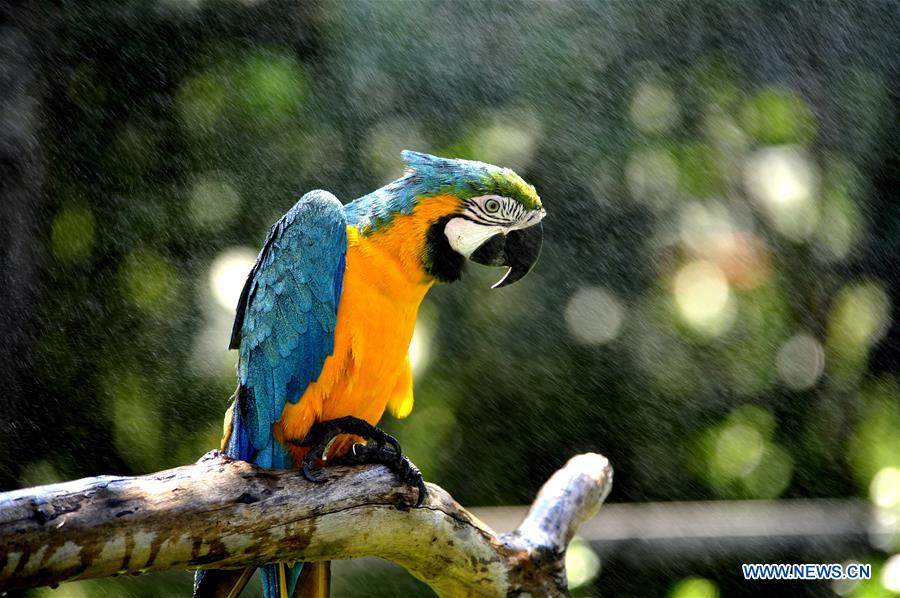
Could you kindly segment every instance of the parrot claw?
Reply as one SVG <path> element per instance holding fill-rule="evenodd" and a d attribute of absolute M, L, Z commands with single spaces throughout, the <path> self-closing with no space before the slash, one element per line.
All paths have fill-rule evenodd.
<path fill-rule="evenodd" d="M 380 464 L 386 466 L 397 475 L 403 483 L 416 486 L 418 490 L 416 507 L 421 506 L 428 494 L 422 474 L 419 470 L 407 457 L 403 456 L 400 445 L 397 439 L 365 421 L 351 416 L 319 422 L 312 427 L 306 437 L 299 441 L 292 441 L 293 444 L 310 448 L 303 459 L 301 469 L 303 477 L 313 483 L 323 483 L 325 480 L 313 470 L 315 460 L 325 457 L 329 444 L 340 434 L 352 434 L 372 441 L 371 444 L 354 444 L 350 452 L 334 460 L 346 464 Z"/>
<path fill-rule="evenodd" d="M 338 457 L 335 461 L 342 464 L 380 464 L 387 467 L 398 476 L 403 483 L 412 486 L 416 486 L 418 491 L 416 507 L 421 506 L 429 494 L 423 476 L 418 468 L 406 457 L 396 451 L 393 445 L 388 446 L 375 443 L 367 445 L 357 443 L 353 445 L 352 450 L 344 456 Z"/>
<path fill-rule="evenodd" d="M 424 478 L 419 469 L 405 456 L 401 456 L 400 460 L 399 471 L 396 471 L 401 480 L 409 485 L 415 485 L 418 490 L 417 500 L 415 506 L 420 507 L 428 495 L 427 488 L 425 484 Z"/>
<path fill-rule="evenodd" d="M 308 462 L 305 457 L 302 465 L 301 470 L 303 476 L 307 481 L 320 484 L 326 481 L 321 475 L 312 470 L 312 458 Z"/>

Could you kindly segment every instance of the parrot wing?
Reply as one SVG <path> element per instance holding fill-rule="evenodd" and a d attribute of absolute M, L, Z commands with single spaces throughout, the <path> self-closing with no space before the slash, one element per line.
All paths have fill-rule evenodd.
<path fill-rule="evenodd" d="M 320 190 L 307 193 L 272 227 L 241 294 L 229 347 L 239 349 L 237 407 L 234 411 L 231 437 L 227 452 L 231 457 L 253 461 L 264 467 L 289 467 L 288 457 L 272 436 L 272 425 L 279 420 L 286 402 L 297 403 L 309 384 L 320 376 L 325 359 L 334 352 L 334 335 L 347 251 L 347 220 L 341 203 L 334 195 Z"/>
<path fill-rule="evenodd" d="M 250 461 L 267 468 L 287 468 L 292 466 L 290 456 L 272 435 L 272 425 L 280 420 L 286 402 L 297 403 L 309 384 L 319 378 L 325 359 L 334 352 L 334 333 L 343 280 L 347 247 L 347 219 L 340 200 L 325 191 L 312 191 L 303 196 L 271 229 L 245 284 L 239 300 L 229 348 L 239 350 L 238 371 L 239 383 L 235 402 L 226 417 L 225 453 L 232 458 Z M 195 574 L 194 597 L 238 596 L 253 574 L 254 567 L 238 571 L 199 571 Z M 262 566 L 263 595 L 267 598 L 283 598 L 293 594 L 304 564 L 279 563 Z"/>

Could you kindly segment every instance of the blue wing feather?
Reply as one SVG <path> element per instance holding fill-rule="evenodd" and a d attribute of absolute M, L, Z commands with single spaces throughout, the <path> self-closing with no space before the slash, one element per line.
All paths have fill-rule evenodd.
<path fill-rule="evenodd" d="M 323 191 L 315 191 L 305 194 L 286 215 L 273 226 L 242 293 L 231 341 L 231 348 L 239 348 L 238 372 L 239 384 L 244 390 L 238 398 L 241 425 L 249 443 L 256 451 L 258 464 L 271 467 L 284 462 L 283 450 L 273 442 L 271 428 L 280 418 L 286 402 L 296 403 L 309 383 L 316 380 L 320 374 L 325 360 L 334 351 L 334 331 L 343 278 L 347 240 L 346 232 L 347 220 L 341 203 L 331 194 Z"/>
<path fill-rule="evenodd" d="M 279 420 L 286 401 L 297 402 L 309 384 L 320 375 L 326 357 L 333 353 L 337 309 L 342 287 L 347 245 L 347 221 L 342 205 L 333 195 L 323 191 L 313 191 L 303 196 L 272 228 L 241 293 L 229 348 L 239 349 L 238 370 L 239 383 L 226 454 L 233 458 L 254 462 L 262 467 L 281 469 L 293 467 L 292 460 L 286 449 L 272 436 L 272 425 Z M 281 596 L 279 570 L 284 564 L 262 566 L 263 594 L 268 598 Z M 292 596 L 303 563 L 286 568 L 287 593 Z M 208 593 L 219 581 L 206 579 L 207 572 L 196 573 L 195 588 Z"/>

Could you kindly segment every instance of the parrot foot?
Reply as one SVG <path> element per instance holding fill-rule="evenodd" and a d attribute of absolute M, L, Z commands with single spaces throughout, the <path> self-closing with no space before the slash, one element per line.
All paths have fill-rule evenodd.
<path fill-rule="evenodd" d="M 315 457 L 311 450 L 304 458 L 302 463 L 301 470 L 303 476 L 307 481 L 315 483 L 324 483 L 326 480 L 322 478 L 320 474 L 316 473 L 312 468 Z"/>
<path fill-rule="evenodd" d="M 428 494 L 423 475 L 420 471 L 407 457 L 396 451 L 393 446 L 374 444 L 362 444 L 356 443 L 350 452 L 336 459 L 336 462 L 343 464 L 380 464 L 386 466 L 399 477 L 402 482 L 408 485 L 417 487 L 418 493 L 416 507 L 421 506 Z"/>
<path fill-rule="evenodd" d="M 352 434 L 370 440 L 371 444 L 353 444 L 353 450 L 346 455 L 335 459 L 336 462 L 348 464 L 369 464 L 374 463 L 384 465 L 398 475 L 402 482 L 417 486 L 419 492 L 416 507 L 420 506 L 427 495 L 427 491 L 422 474 L 412 462 L 403 455 L 398 441 L 392 436 L 363 420 L 350 416 L 315 423 L 304 440 L 291 442 L 310 449 L 304 457 L 301 466 L 302 475 L 310 482 L 321 483 L 325 481 L 314 469 L 315 461 L 323 457 L 334 438 L 341 434 Z"/>

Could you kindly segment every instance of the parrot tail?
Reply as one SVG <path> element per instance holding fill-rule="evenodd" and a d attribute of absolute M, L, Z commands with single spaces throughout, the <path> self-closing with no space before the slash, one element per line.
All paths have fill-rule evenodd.
<path fill-rule="evenodd" d="M 304 563 L 300 563 L 290 566 L 284 563 L 275 563 L 277 564 L 266 565 L 260 568 L 264 598 L 292 598 L 299 578 L 302 570 L 305 569 Z"/>
<path fill-rule="evenodd" d="M 300 563 L 290 566 L 283 563 L 261 566 L 260 571 L 264 598 L 313 598 L 328 598 L 328 583 L 330 579 L 330 571 L 326 568 L 324 573 L 316 572 L 317 567 Z M 193 598 L 238 598 L 245 587 L 251 579 L 256 568 L 252 567 L 240 570 L 202 570 L 195 573 Z M 307 568 L 313 571 L 313 575 L 304 576 L 302 588 L 298 588 L 298 581 Z M 315 565 L 326 565 L 330 563 L 315 563 Z M 319 588 L 325 588 L 323 594 Z M 308 589 L 305 584 L 310 584 Z"/>
<path fill-rule="evenodd" d="M 330 571 L 329 563 L 309 563 L 307 567 L 301 562 L 292 564 L 278 563 L 260 567 L 264 598 L 293 598 L 295 589 L 300 597 L 328 598 Z M 235 400 L 226 412 L 222 448 L 225 454 L 232 458 L 253 462 L 261 467 L 283 469 L 293 467 L 294 463 L 281 445 L 272 439 L 267 447 L 260 451 L 254 449 L 241 419 L 241 412 Z M 256 567 L 239 570 L 200 570 L 195 573 L 194 598 L 237 598 L 249 581 Z M 305 572 L 303 586 L 310 585 L 309 591 L 306 587 L 297 590 L 301 571 Z M 232 399 L 237 399 L 241 391 L 240 387 Z"/>

